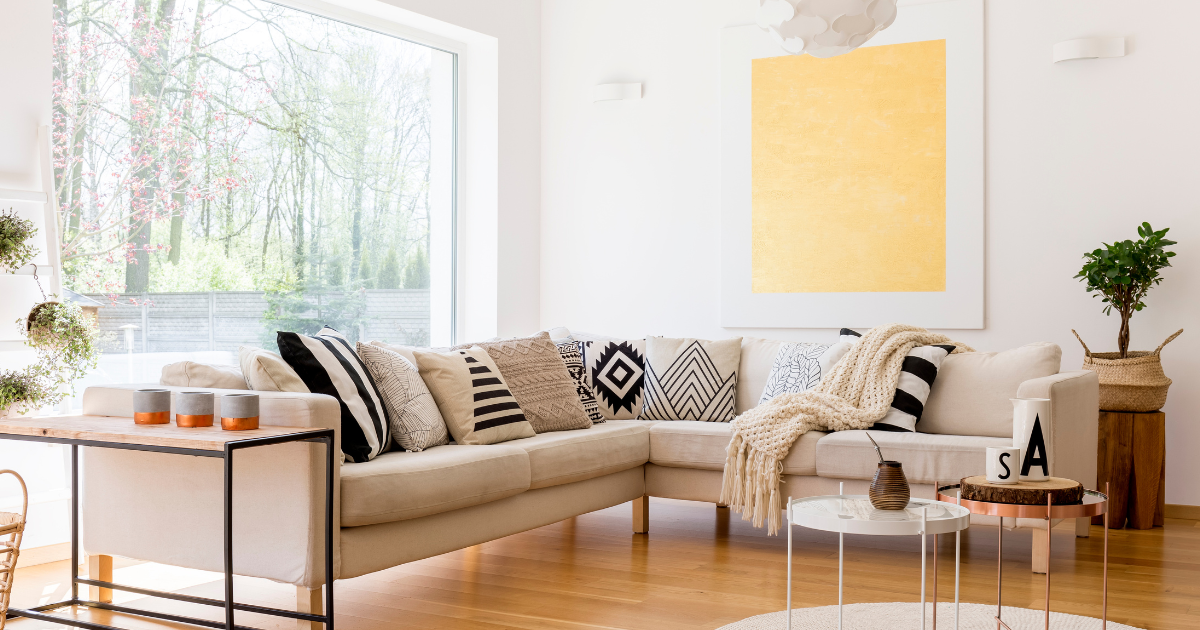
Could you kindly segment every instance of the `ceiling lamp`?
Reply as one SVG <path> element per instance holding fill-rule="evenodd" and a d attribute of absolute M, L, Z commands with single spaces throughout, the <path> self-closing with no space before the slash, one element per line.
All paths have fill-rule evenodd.
<path fill-rule="evenodd" d="M 892 24 L 897 14 L 897 0 L 761 0 L 757 20 L 758 25 L 766 30 L 785 51 L 792 54 L 809 54 L 815 57 L 826 58 L 847 53 L 862 45 L 877 33 Z"/>

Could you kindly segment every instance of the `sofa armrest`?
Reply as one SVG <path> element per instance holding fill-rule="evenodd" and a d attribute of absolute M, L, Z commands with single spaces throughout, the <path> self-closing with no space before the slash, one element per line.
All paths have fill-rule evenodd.
<path fill-rule="evenodd" d="M 114 555 L 210 571 L 222 571 L 222 464 L 220 459 L 102 448 L 83 448 L 82 543 L 88 554 Z M 314 588 L 324 583 L 324 507 L 326 452 L 323 443 L 289 443 L 238 450 L 234 462 L 234 572 Z M 256 392 L 260 397 L 260 423 L 264 425 L 335 429 L 335 477 L 340 478 L 340 405 L 336 399 L 318 393 Z M 151 385 L 89 386 L 83 397 L 83 414 L 116 417 L 132 417 L 132 391 L 147 387 L 193 392 L 198 388 Z M 339 572 L 340 482 L 334 484 L 334 572 Z M 218 418 L 221 393 L 248 393 L 244 390 L 204 389 L 215 392 Z"/>
<path fill-rule="evenodd" d="M 1046 431 L 1048 455 L 1051 475 L 1077 480 L 1090 489 L 1095 487 L 1097 476 L 1097 458 L 1099 395 L 1097 373 L 1090 371 L 1071 371 L 1025 381 L 1019 386 L 1017 396 L 1024 398 L 1047 398 L 1051 400 L 1051 414 Z"/>

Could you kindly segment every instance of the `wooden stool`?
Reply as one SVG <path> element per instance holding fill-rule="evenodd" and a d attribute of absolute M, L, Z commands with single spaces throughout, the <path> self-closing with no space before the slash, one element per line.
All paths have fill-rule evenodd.
<path fill-rule="evenodd" d="M 1099 430 L 1097 472 L 1097 487 L 1102 489 L 1107 481 L 1110 485 L 1110 528 L 1123 528 L 1127 519 L 1130 528 L 1147 529 L 1164 524 L 1165 488 L 1165 415 L 1162 411 L 1145 413 L 1101 411 L 1099 415 Z M 1095 517 L 1092 524 L 1102 524 L 1101 517 Z"/>

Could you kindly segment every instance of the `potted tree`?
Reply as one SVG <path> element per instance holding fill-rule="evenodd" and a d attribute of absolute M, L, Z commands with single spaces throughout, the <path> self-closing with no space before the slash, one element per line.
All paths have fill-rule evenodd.
<path fill-rule="evenodd" d="M 1083 346 L 1086 354 L 1083 368 L 1097 372 L 1100 380 L 1100 406 L 1103 410 L 1144 412 L 1158 410 L 1164 405 L 1170 381 L 1161 368 L 1160 353 L 1164 346 L 1182 333 L 1182 329 L 1170 336 L 1154 351 L 1129 351 L 1129 327 L 1131 316 L 1145 308 L 1144 299 L 1150 289 L 1163 281 L 1159 271 L 1171 265 L 1169 260 L 1177 254 L 1165 248 L 1177 243 L 1165 238 L 1169 228 L 1155 231 L 1147 221 L 1137 228 L 1140 239 L 1114 242 L 1084 254 L 1084 265 L 1076 277 L 1086 283 L 1087 291 L 1102 299 L 1104 313 L 1109 316 L 1115 310 L 1121 317 L 1117 352 L 1092 353 L 1075 330 L 1071 330 Z"/>

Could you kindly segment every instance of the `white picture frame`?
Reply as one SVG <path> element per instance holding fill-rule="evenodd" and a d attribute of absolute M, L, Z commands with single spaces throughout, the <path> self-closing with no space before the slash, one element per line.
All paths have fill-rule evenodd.
<path fill-rule="evenodd" d="M 873 46 L 942 39 L 946 40 L 946 290 L 937 292 L 760 293 L 752 292 L 751 121 L 751 60 L 787 55 L 762 29 L 754 25 L 722 28 L 721 58 L 721 326 L 729 328 L 867 328 L 895 321 L 935 329 L 980 329 L 984 327 L 984 13 L 982 0 L 949 0 L 941 2 L 902 6 L 895 22 L 864 45 Z"/>

